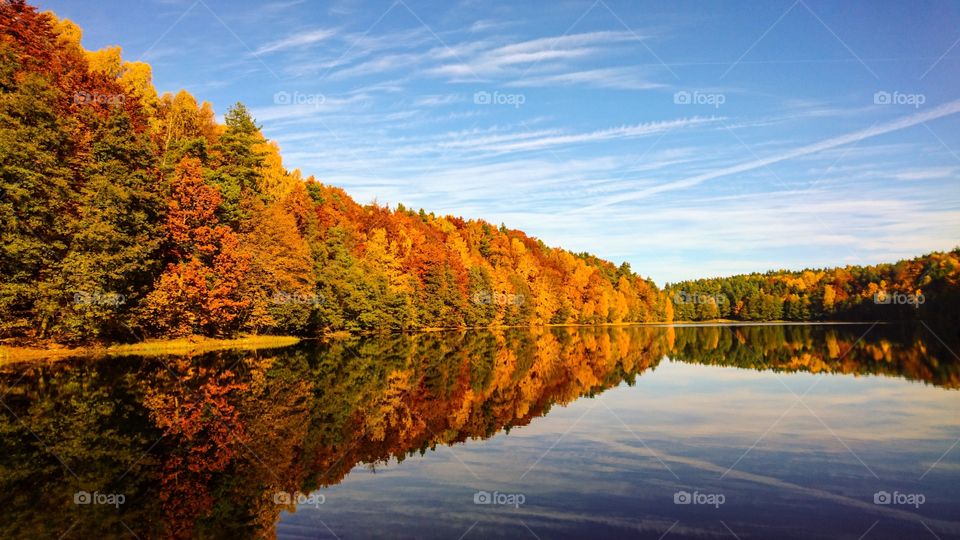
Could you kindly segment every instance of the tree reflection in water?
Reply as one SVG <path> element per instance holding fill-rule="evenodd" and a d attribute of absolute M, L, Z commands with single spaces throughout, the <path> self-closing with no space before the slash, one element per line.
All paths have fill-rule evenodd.
<path fill-rule="evenodd" d="M 900 377 L 951 389 L 960 387 L 960 363 L 945 346 L 922 329 L 880 325 L 864 336 L 867 326 L 725 326 L 584 328 L 449 332 L 364 338 L 301 345 L 272 351 L 219 353 L 160 359 L 135 358 L 79 359 L 44 365 L 6 366 L 2 372 L 3 405 L 0 424 L 0 536 L 5 538 L 126 536 L 132 529 L 139 538 L 272 536 L 280 511 L 296 509 L 296 495 L 339 483 L 357 464 L 378 465 L 470 439 L 486 439 L 501 431 L 528 424 L 554 407 L 603 392 L 657 367 L 666 357 L 683 362 L 763 370 Z M 74 504 L 79 492 L 123 495 L 123 505 Z"/>

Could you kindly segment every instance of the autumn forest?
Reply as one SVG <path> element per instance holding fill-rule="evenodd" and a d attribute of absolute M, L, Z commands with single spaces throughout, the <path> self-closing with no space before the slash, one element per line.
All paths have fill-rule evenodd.
<path fill-rule="evenodd" d="M 396 206 L 357 203 L 345 191 L 283 166 L 279 147 L 267 139 L 245 105 L 237 102 L 218 123 L 213 107 L 184 91 L 157 95 L 147 63 L 124 61 L 118 46 L 89 52 L 82 47 L 80 27 L 19 1 L 0 2 L 0 339 L 12 342 L 110 342 L 193 335 L 284 334 L 315 336 L 337 332 L 391 332 L 438 328 L 612 324 L 726 319 L 748 321 L 875 320 L 936 319 L 955 325 L 960 321 L 960 248 L 890 264 L 798 271 L 781 271 L 658 285 L 629 266 L 553 247 L 507 226 Z"/>

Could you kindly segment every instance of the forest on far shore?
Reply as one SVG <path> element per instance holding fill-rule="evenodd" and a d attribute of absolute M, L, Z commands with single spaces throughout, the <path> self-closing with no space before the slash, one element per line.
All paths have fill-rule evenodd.
<path fill-rule="evenodd" d="M 896 263 L 797 271 L 774 271 L 719 278 L 690 280 L 666 285 L 666 292 L 674 302 L 674 320 L 694 320 L 731 319 L 745 321 L 767 321 L 772 320 L 805 321 L 830 320 L 886 321 L 920 319 L 956 326 L 960 321 L 960 287 L 957 282 L 960 269 L 960 248 L 947 252 L 937 252 Z"/>

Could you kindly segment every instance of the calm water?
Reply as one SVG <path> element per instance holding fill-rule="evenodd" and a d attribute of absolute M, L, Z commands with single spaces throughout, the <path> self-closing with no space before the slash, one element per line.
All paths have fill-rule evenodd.
<path fill-rule="evenodd" d="M 6 366 L 0 373 L 0 538 L 541 538 L 960 538 L 960 360 L 926 327 L 847 325 L 594 328 L 448 333 L 305 344 L 289 349 L 154 359 L 73 360 L 44 366 Z"/>

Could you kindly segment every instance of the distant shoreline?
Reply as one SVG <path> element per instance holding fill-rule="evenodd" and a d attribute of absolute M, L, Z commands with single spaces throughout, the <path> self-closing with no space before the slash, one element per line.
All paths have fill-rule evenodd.
<path fill-rule="evenodd" d="M 699 321 L 643 322 L 585 324 L 570 323 L 538 325 L 467 326 L 463 327 L 430 327 L 407 331 L 390 333 L 415 334 L 419 333 L 440 332 L 485 329 L 543 328 L 574 328 L 597 327 L 660 327 L 679 326 L 683 327 L 692 326 L 805 326 L 828 325 L 854 325 L 887 324 L 912 321 L 787 321 L 783 320 L 771 321 L 743 321 L 723 319 Z M 367 332 L 354 334 L 347 332 L 340 332 L 328 337 L 337 337 L 359 335 L 377 335 L 377 332 Z"/>
<path fill-rule="evenodd" d="M 805 326 L 828 325 L 857 325 L 880 324 L 887 324 L 899 322 L 911 322 L 909 321 L 787 321 L 783 320 L 771 321 L 742 321 L 722 319 L 699 321 L 675 321 L 667 323 L 636 323 L 641 325 L 652 326 L 660 325 L 663 326 Z"/>
<path fill-rule="evenodd" d="M 718 319 L 706 321 L 641 322 L 624 323 L 523 325 L 486 327 L 460 327 L 426 328 L 403 332 L 391 332 L 384 334 L 373 332 L 355 333 L 337 332 L 315 338 L 309 337 L 262 335 L 254 335 L 223 339 L 194 336 L 182 338 L 148 340 L 140 343 L 128 344 L 97 345 L 74 347 L 62 346 L 55 344 L 45 347 L 15 346 L 0 346 L 0 365 L 37 360 L 55 360 L 77 357 L 136 356 L 157 356 L 207 352 L 222 350 L 252 350 L 288 347 L 304 340 L 323 339 L 335 340 L 361 336 L 400 334 L 410 335 L 414 334 L 474 330 L 516 329 L 529 328 L 572 328 L 605 327 L 615 328 L 638 327 L 780 326 L 856 325 L 889 324 L 889 321 L 742 321 Z"/>

